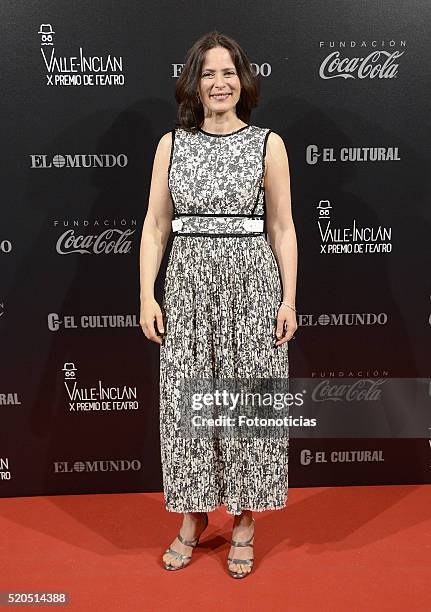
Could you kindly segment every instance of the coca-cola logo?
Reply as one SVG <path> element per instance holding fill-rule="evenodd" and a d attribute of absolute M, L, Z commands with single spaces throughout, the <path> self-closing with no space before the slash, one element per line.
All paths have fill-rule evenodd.
<path fill-rule="evenodd" d="M 127 229 L 123 231 L 119 229 L 108 229 L 104 231 L 99 235 L 75 235 L 74 228 L 66 231 L 57 239 L 56 250 L 59 254 L 83 253 L 102 254 L 128 254 L 131 250 L 131 241 L 127 240 L 136 230 Z"/>
<path fill-rule="evenodd" d="M 376 380 L 368 379 L 361 379 L 351 383 L 337 383 L 328 380 L 324 380 L 313 389 L 312 396 L 313 401 L 317 402 L 330 401 L 377 401 L 381 400 L 381 390 L 379 387 L 388 379 L 381 378 Z"/>
<path fill-rule="evenodd" d="M 364 79 L 365 78 L 381 78 L 390 79 L 397 76 L 399 64 L 394 62 L 398 58 L 404 54 L 404 51 L 395 51 L 391 53 L 387 51 L 374 51 L 364 58 L 360 57 L 347 58 L 340 58 L 340 51 L 334 51 L 323 60 L 319 69 L 319 76 L 323 79 L 329 79 L 341 77 L 345 79 L 356 78 Z M 382 57 L 386 58 L 383 62 L 378 60 Z"/>

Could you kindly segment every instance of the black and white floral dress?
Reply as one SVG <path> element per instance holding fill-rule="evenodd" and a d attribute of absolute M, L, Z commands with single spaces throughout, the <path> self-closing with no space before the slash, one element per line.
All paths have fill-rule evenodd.
<path fill-rule="evenodd" d="M 174 130 L 168 179 L 175 215 L 187 221 L 191 235 L 175 234 L 168 262 L 162 305 L 165 321 L 165 338 L 160 347 L 160 426 L 163 481 L 166 510 L 176 512 L 205 512 L 224 505 L 229 514 L 240 514 L 243 509 L 258 511 L 283 508 L 287 502 L 289 433 L 286 427 L 278 437 L 267 436 L 243 437 L 236 435 L 187 435 L 184 423 L 192 417 L 195 409 L 181 399 L 184 379 L 247 379 L 270 378 L 287 379 L 289 374 L 288 343 L 275 347 L 276 314 L 283 294 L 277 261 L 265 234 L 241 234 L 244 218 L 265 214 L 264 165 L 269 128 L 247 125 L 229 134 L 213 134 L 200 130 L 196 133 L 178 127 Z"/>

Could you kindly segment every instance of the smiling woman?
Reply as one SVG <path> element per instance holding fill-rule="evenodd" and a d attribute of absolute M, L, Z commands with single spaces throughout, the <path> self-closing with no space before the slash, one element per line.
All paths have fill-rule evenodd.
<path fill-rule="evenodd" d="M 231 132 L 238 127 L 238 120 L 249 123 L 251 110 L 258 105 L 260 82 L 252 73 L 250 62 L 245 53 L 233 39 L 214 32 L 196 42 L 188 52 L 183 69 L 177 82 L 175 96 L 179 106 L 177 116 L 178 120 L 177 125 L 193 131 L 201 127 L 207 131 L 221 133 Z M 203 116 L 206 108 L 207 117 Z"/>
<path fill-rule="evenodd" d="M 164 567 L 172 571 L 186 566 L 208 520 L 207 513 L 223 504 L 234 519 L 228 570 L 233 578 L 243 578 L 252 570 L 254 522 L 252 512 L 284 508 L 287 502 L 289 433 L 288 426 L 277 436 L 263 428 L 248 435 L 236 428 L 221 436 L 215 427 L 205 432 L 193 430 L 194 413 L 183 385 L 194 394 L 201 392 L 204 381 L 216 381 L 224 390 L 231 379 L 246 390 L 250 381 L 289 379 L 288 343 L 297 328 L 295 315 L 296 241 L 291 211 L 288 161 L 282 138 L 267 128 L 249 124 L 252 107 L 257 105 L 258 85 L 244 51 L 230 38 L 215 32 L 203 36 L 190 50 L 175 90 L 179 105 L 176 128 L 161 137 L 155 159 L 148 211 L 144 222 L 141 253 L 141 324 L 146 337 L 160 344 L 160 430 L 165 506 L 168 511 L 184 514 L 181 530 L 163 555 Z M 161 309 L 154 299 L 154 281 L 172 226 L 175 236 L 167 267 Z M 274 251 L 265 238 L 264 219 Z M 219 417 L 227 416 L 222 407 Z"/>

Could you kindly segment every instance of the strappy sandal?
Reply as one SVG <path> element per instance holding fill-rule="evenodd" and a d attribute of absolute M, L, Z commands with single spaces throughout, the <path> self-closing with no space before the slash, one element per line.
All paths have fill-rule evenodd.
<path fill-rule="evenodd" d="M 166 570 L 172 571 L 182 569 L 190 563 L 191 555 L 189 556 L 180 553 L 176 551 L 170 547 L 166 549 L 165 553 L 169 553 L 179 560 L 182 561 L 182 565 L 178 566 L 170 565 L 169 563 L 163 562 Z M 206 513 L 206 523 L 204 527 L 198 537 L 192 540 L 187 540 L 182 537 L 181 533 L 178 533 L 177 537 L 179 541 L 185 545 L 195 548 L 198 545 L 200 537 L 207 527 L 208 525 L 208 516 Z"/>
<path fill-rule="evenodd" d="M 234 578 L 243 578 L 249 574 L 250 574 L 252 570 L 248 572 L 236 572 L 230 569 L 229 566 L 230 563 L 248 565 L 252 568 L 253 566 L 254 557 L 247 559 L 242 559 L 232 558 L 228 557 L 227 563 L 228 567 L 228 571 L 230 575 Z M 250 539 L 245 542 L 240 542 L 232 539 L 230 544 L 236 547 L 241 547 L 248 546 L 253 547 L 252 541 L 254 537 L 254 531 L 255 521 L 252 517 L 253 530 L 253 534 Z"/>

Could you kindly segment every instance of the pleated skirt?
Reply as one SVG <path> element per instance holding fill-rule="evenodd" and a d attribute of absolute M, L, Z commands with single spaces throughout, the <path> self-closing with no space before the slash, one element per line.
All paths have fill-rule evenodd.
<path fill-rule="evenodd" d="M 264 236 L 230 237 L 201 237 L 176 235 L 168 261 L 162 301 L 166 335 L 160 347 L 160 432 L 163 484 L 166 510 L 176 512 L 208 512 L 224 505 L 228 514 L 241 514 L 242 510 L 261 511 L 286 507 L 288 494 L 289 429 L 284 427 L 282 435 L 246 437 L 230 436 L 188 436 L 181 424 L 192 415 L 183 413 L 193 410 L 180 400 L 183 379 L 247 379 L 268 378 L 287 379 L 289 375 L 288 343 L 275 347 L 276 316 L 282 296 L 282 287 L 277 263 L 273 251 Z"/>

